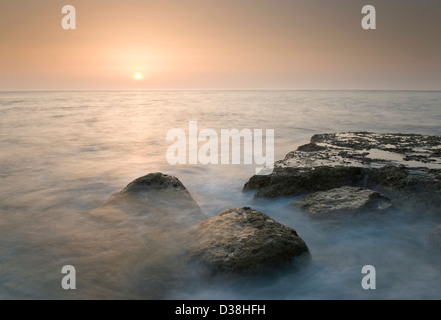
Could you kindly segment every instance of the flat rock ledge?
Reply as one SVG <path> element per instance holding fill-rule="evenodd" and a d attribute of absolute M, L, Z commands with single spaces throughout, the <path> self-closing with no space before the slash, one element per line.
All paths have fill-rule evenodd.
<path fill-rule="evenodd" d="M 255 197 L 273 198 L 287 196 L 296 196 L 319 191 L 324 191 L 345 186 L 361 187 L 380 192 L 391 199 L 394 206 L 404 209 L 441 213 L 441 136 L 434 136 L 411 134 L 397 134 L 358 132 L 340 133 L 318 134 L 313 136 L 308 144 L 301 146 L 295 151 L 289 152 L 284 159 L 276 162 L 272 173 L 268 175 L 253 175 L 244 186 L 244 190 L 257 190 Z"/>
<path fill-rule="evenodd" d="M 189 261 L 195 261 L 204 265 L 214 272 L 220 271 L 244 274 L 258 273 L 270 269 L 289 264 L 294 257 L 301 255 L 309 255 L 308 247 L 295 230 L 277 222 L 265 214 L 247 207 L 227 209 L 217 216 L 202 222 L 193 227 L 190 232 L 193 241 L 188 254 Z"/>
<path fill-rule="evenodd" d="M 305 196 L 298 200 L 290 204 L 304 211 L 309 215 L 313 217 L 333 217 L 341 215 L 360 214 L 366 212 L 386 212 L 392 208 L 391 200 L 377 192 L 367 189 L 356 187 L 346 187 L 337 188 L 325 191 L 316 192 Z"/>

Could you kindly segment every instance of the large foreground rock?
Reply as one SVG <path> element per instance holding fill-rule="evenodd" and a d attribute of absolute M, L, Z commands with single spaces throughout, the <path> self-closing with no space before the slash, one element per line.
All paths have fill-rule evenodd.
<path fill-rule="evenodd" d="M 342 187 L 324 191 L 317 192 L 307 195 L 291 204 L 307 212 L 310 216 L 317 217 L 322 217 L 335 216 L 343 214 L 358 214 L 366 212 L 384 212 L 392 208 L 391 202 L 389 199 L 377 192 L 367 189 L 355 187 Z"/>
<path fill-rule="evenodd" d="M 284 196 L 293 196 L 347 186 L 362 187 L 378 191 L 391 198 L 397 207 L 416 209 L 422 211 L 430 210 L 440 212 L 441 204 L 441 136 L 434 136 L 407 134 L 392 134 L 356 132 L 350 133 L 317 134 L 312 137 L 310 143 L 299 147 L 296 151 L 289 152 L 284 159 L 276 162 L 273 172 L 268 175 L 255 175 L 244 185 L 244 190 L 257 190 L 256 197 L 265 197 L 272 198 Z"/>
<path fill-rule="evenodd" d="M 268 216 L 256 210 L 245 207 L 225 210 L 218 216 L 200 223 L 190 230 L 193 241 L 189 251 L 189 256 L 191 260 L 199 262 L 207 266 L 213 271 L 224 271 L 238 273 L 246 273 L 259 272 L 271 268 L 281 266 L 291 261 L 293 257 L 310 252 L 305 243 L 294 230 L 275 221 Z"/>

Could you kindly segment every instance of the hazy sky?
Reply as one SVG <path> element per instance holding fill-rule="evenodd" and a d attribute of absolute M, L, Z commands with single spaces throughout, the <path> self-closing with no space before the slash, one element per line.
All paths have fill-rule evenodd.
<path fill-rule="evenodd" d="M 441 0 L 433 0 L 187 0 L 0 0 L 0 90 L 103 89 L 373 89 L 441 89 Z M 374 5 L 377 12 L 377 30 L 362 30 L 362 8 L 366 4 Z M 76 7 L 77 30 L 63 30 L 61 26 L 62 15 L 61 10 L 64 5 L 72 5 Z M 136 72 L 143 75 L 144 79 L 133 79 Z"/>

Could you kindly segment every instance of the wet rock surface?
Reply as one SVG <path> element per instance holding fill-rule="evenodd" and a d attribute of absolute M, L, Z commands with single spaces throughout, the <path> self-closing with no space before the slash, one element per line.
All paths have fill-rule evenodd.
<path fill-rule="evenodd" d="M 207 266 L 212 271 L 220 271 L 238 273 L 246 273 L 261 272 L 271 268 L 278 267 L 289 264 L 292 258 L 303 254 L 308 255 L 309 251 L 305 243 L 298 235 L 296 231 L 277 222 L 265 214 L 247 207 L 227 209 L 218 216 L 200 223 L 191 229 L 192 244 L 188 253 L 189 259 Z"/>
<path fill-rule="evenodd" d="M 293 206 L 297 207 L 306 212 L 313 217 L 326 217 L 347 214 L 360 214 L 366 212 L 386 212 L 392 208 L 391 200 L 377 192 L 368 189 L 352 187 L 342 187 L 324 191 L 317 192 L 305 196 L 298 200 L 291 203 Z"/>
<path fill-rule="evenodd" d="M 440 212 L 441 204 L 441 137 L 411 134 L 396 134 L 355 132 L 349 133 L 318 134 L 313 136 L 308 144 L 301 146 L 295 151 L 289 152 L 284 159 L 276 162 L 272 173 L 268 175 L 255 175 L 244 185 L 244 190 L 257 190 L 256 197 L 263 197 L 272 198 L 284 196 L 293 196 L 347 186 L 368 188 L 384 194 L 391 199 L 394 205 L 412 210 L 418 209 L 423 211 Z"/>

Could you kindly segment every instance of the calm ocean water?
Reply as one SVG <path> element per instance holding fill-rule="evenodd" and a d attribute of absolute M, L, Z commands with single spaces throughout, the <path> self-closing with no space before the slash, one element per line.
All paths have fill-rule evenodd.
<path fill-rule="evenodd" d="M 254 202 L 251 194 L 241 192 L 243 185 L 255 170 L 252 165 L 169 165 L 166 160 L 166 149 L 170 144 L 165 138 L 168 130 L 175 128 L 187 130 L 189 121 L 198 121 L 199 129 L 267 128 L 275 130 L 275 160 L 282 159 L 286 153 L 307 142 L 314 133 L 349 131 L 368 131 L 441 135 L 441 92 L 401 91 L 83 91 L 79 92 L 0 92 L 0 299 L 28 298 L 35 299 L 128 298 L 253 299 L 440 299 L 441 258 L 432 252 L 427 242 L 427 236 L 441 221 L 434 219 L 419 219 L 399 214 L 341 224 L 312 221 L 285 208 L 290 199 Z M 213 280 L 209 283 L 196 279 L 191 286 L 171 286 L 156 294 L 142 271 L 146 261 L 155 262 L 154 249 L 132 235 L 139 231 L 136 223 L 97 225 L 86 213 L 137 177 L 157 171 L 175 175 L 182 181 L 208 216 L 215 216 L 228 207 L 251 206 L 294 228 L 309 246 L 313 258 L 307 266 L 263 279 L 226 282 Z M 61 288 L 61 266 L 71 264 L 77 267 L 77 290 L 66 291 Z M 364 291 L 361 287 L 361 268 L 369 263 L 377 269 L 377 290 Z"/>

